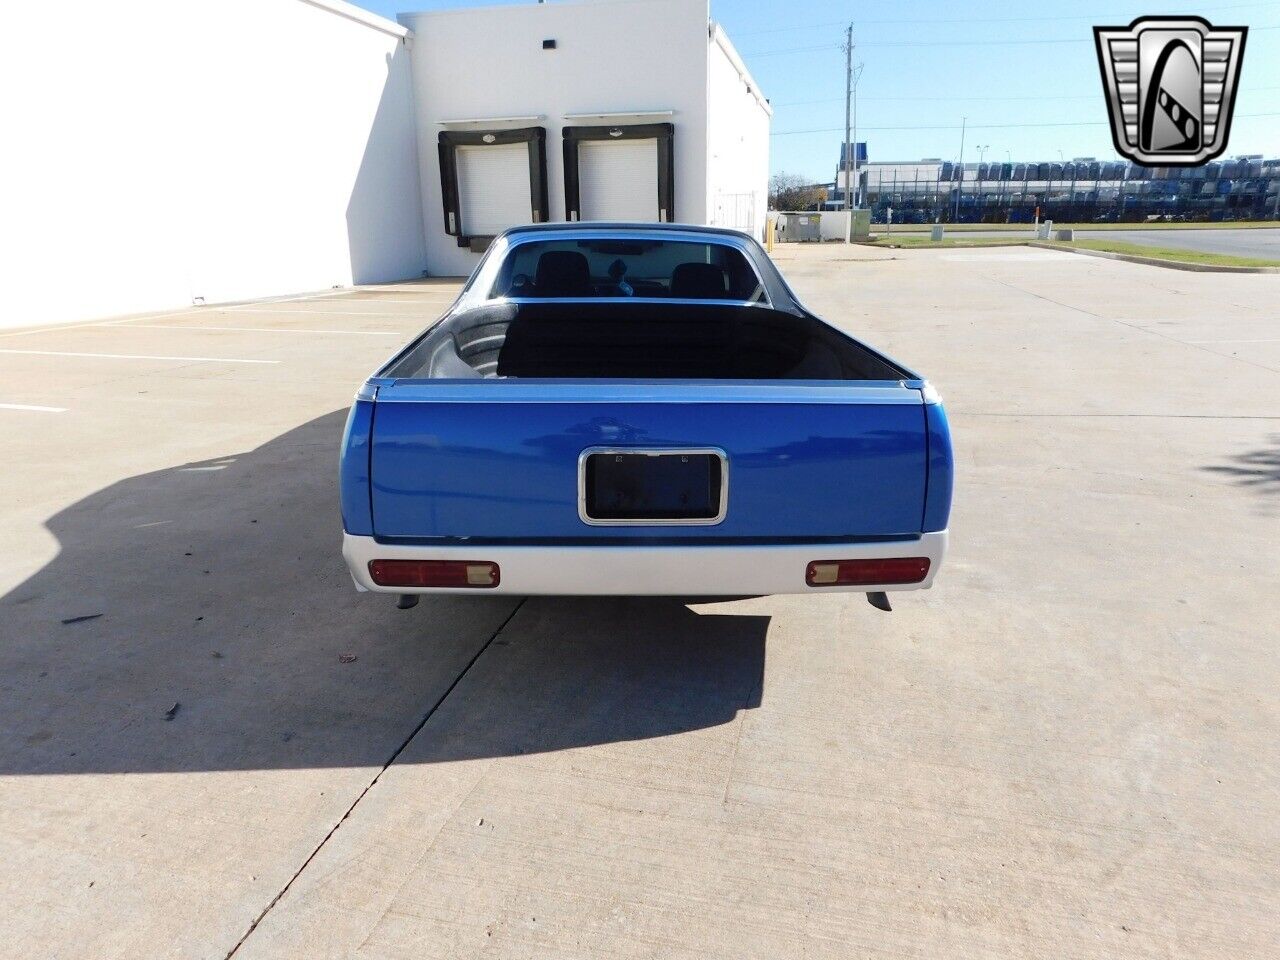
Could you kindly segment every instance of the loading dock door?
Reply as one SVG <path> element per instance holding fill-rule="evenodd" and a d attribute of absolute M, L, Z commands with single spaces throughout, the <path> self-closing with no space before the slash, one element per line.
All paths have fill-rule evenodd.
<path fill-rule="evenodd" d="M 676 219 L 674 207 L 674 125 L 669 123 L 607 126 L 565 126 L 562 131 L 563 138 L 566 217 L 569 221 L 602 220 L 648 222 L 670 222 Z"/>
<path fill-rule="evenodd" d="M 530 222 L 532 195 L 528 146 L 524 143 L 459 146 L 456 152 L 458 195 L 461 217 L 461 234 L 468 236 L 494 236 L 508 228 Z"/>
<path fill-rule="evenodd" d="M 547 200 L 545 127 L 477 130 L 443 130 L 438 137 L 444 232 L 457 238 L 458 245 L 482 253 L 492 238 L 509 227 L 547 221 Z"/>
<path fill-rule="evenodd" d="M 625 139 L 614 141 L 603 140 L 583 141 L 578 148 L 578 168 L 580 199 L 580 220 L 642 221 L 659 221 L 658 168 L 658 141 L 654 139 Z"/>

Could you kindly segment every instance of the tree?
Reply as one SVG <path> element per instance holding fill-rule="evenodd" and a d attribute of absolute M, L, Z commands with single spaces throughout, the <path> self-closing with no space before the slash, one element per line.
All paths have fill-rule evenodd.
<path fill-rule="evenodd" d="M 801 211 L 819 208 L 827 198 L 826 186 L 811 183 L 801 176 L 780 172 L 770 178 L 769 201 L 770 209 L 782 211 Z"/>

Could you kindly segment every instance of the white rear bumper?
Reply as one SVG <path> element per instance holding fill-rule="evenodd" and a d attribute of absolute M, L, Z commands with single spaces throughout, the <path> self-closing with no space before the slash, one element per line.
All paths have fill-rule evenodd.
<path fill-rule="evenodd" d="M 373 538 L 344 534 L 343 553 L 358 589 L 384 593 L 468 593 L 472 594 L 722 596 L 836 592 L 896 591 L 928 589 L 940 567 L 947 547 L 947 531 L 923 534 L 919 540 L 848 544 L 664 546 L 435 546 L 378 544 Z M 492 588 L 413 588 L 377 586 L 370 578 L 369 562 L 376 559 L 488 561 L 500 565 L 500 585 Z M 812 561 L 869 559 L 895 557 L 929 557 L 929 575 L 921 583 L 811 587 L 805 583 L 806 565 Z"/>

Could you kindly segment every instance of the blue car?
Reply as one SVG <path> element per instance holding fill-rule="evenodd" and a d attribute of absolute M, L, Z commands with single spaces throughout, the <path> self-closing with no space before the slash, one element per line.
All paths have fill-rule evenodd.
<path fill-rule="evenodd" d="M 885 592 L 929 588 L 944 557 L 954 474 L 949 430 L 938 394 L 918 375 L 806 311 L 756 240 L 735 231 L 670 224 L 571 223 L 525 226 L 496 237 L 452 307 L 363 384 L 349 416 L 340 460 L 344 555 L 358 589 L 397 595 L 406 607 L 420 594 L 478 592 L 542 595 L 728 596 L 861 591 L 886 610 Z"/>

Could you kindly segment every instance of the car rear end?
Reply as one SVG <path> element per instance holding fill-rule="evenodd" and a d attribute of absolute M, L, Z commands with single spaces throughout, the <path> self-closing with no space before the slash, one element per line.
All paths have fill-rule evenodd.
<path fill-rule="evenodd" d="M 911 590 L 930 587 L 945 554 L 952 479 L 951 448 L 945 415 L 937 395 L 922 381 L 783 300 L 788 294 L 767 263 L 752 263 L 762 297 L 751 302 L 717 295 L 682 301 L 640 267 L 646 256 L 631 257 L 634 286 L 650 294 L 615 304 L 608 297 L 536 298 L 537 280 L 494 264 L 471 305 L 463 302 L 362 388 L 349 418 L 342 459 L 344 554 L 359 589 L 396 594 L 443 593 L 716 595 Z M 608 287 L 608 255 L 589 271 Z M 605 252 L 656 249 L 610 240 Z M 558 252 L 556 284 L 564 284 L 564 257 Z M 524 297 L 499 296 L 513 285 Z M 565 376 L 599 369 L 606 376 Z"/>

